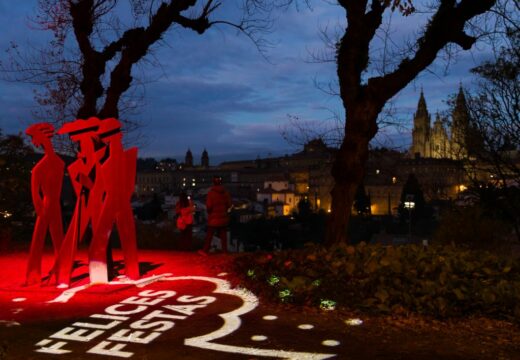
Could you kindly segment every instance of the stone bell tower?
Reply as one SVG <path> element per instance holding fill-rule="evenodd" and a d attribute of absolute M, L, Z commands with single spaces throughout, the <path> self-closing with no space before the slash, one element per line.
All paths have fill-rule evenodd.
<path fill-rule="evenodd" d="M 412 146 L 410 152 L 412 156 L 430 157 L 430 147 L 429 143 L 430 135 L 430 123 L 431 117 L 427 109 L 426 102 L 424 96 L 422 88 L 420 96 L 418 103 L 417 109 L 414 115 L 412 137 Z"/>
<path fill-rule="evenodd" d="M 201 167 L 206 168 L 210 167 L 209 166 L 209 158 L 208 153 L 206 149 L 204 149 L 204 150 L 201 157 Z"/>
<path fill-rule="evenodd" d="M 467 147 L 467 138 L 469 127 L 469 113 L 465 97 L 465 96 L 461 85 L 455 102 L 455 106 L 452 113 L 451 140 L 451 157 L 454 159 L 462 159 L 466 158 L 468 154 Z"/>
<path fill-rule="evenodd" d="M 193 167 L 193 157 L 192 153 L 190 149 L 188 149 L 185 156 L 185 166 L 188 167 Z"/>

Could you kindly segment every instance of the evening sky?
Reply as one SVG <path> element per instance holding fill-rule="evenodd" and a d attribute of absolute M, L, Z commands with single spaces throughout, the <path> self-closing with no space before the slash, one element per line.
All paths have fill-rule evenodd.
<path fill-rule="evenodd" d="M 290 117 L 296 116 L 303 122 L 324 127 L 333 126 L 332 114 L 343 114 L 340 99 L 317 88 L 316 81 L 325 85 L 335 78 L 335 64 L 311 61 L 312 55 L 320 52 L 324 47 L 319 30 L 326 28 L 332 33 L 344 15 L 342 9 L 323 1 L 314 0 L 312 9 L 291 7 L 278 15 L 271 33 L 265 36 L 271 45 L 262 56 L 250 40 L 229 27 L 221 26 L 210 29 L 202 36 L 178 27 L 168 32 L 160 46 L 153 46 L 153 62 L 136 68 L 135 75 L 145 82 L 144 103 L 131 118 L 141 123 L 140 155 L 161 158 L 169 156 L 181 160 L 189 147 L 198 161 L 203 148 L 207 149 L 212 165 L 224 160 L 262 157 L 298 151 L 300 137 L 289 143 L 281 134 L 287 130 L 291 133 Z M 394 117 L 401 122 L 401 128 L 385 128 L 376 145 L 388 145 L 405 149 L 411 142 L 411 122 L 422 87 L 431 113 L 447 110 L 447 96 L 457 92 L 460 84 L 469 90 L 473 87 L 474 79 L 468 70 L 491 55 L 480 46 L 472 51 L 460 53 L 445 75 L 445 61 L 439 60 L 415 81 L 407 86 L 393 102 Z M 5 50 L 13 40 L 23 49 L 43 44 L 47 35 L 33 27 L 28 19 L 35 14 L 36 0 L 11 1 L 0 0 L 0 49 Z M 31 111 L 35 106 L 32 85 L 0 81 L 0 126 L 5 134 L 21 132 L 32 120 Z M 407 18 L 392 14 L 392 39 L 399 44 L 412 35 L 410 31 L 426 21 L 427 15 L 418 14 Z M 219 16 L 231 19 L 237 14 L 227 1 Z M 0 59 L 5 61 L 7 55 L 2 51 Z"/>

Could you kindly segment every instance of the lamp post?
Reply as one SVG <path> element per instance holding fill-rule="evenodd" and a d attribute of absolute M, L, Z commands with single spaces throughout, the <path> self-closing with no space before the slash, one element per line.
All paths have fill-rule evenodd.
<path fill-rule="evenodd" d="M 409 215 L 409 242 L 411 242 L 412 234 L 412 220 L 411 215 L 412 211 L 415 207 L 414 196 L 413 194 L 407 194 L 405 197 L 404 207 L 407 209 L 408 209 Z"/>

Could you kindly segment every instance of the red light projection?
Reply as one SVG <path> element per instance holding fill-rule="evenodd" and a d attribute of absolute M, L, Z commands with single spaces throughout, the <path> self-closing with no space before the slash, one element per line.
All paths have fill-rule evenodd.
<path fill-rule="evenodd" d="M 89 224 L 92 228 L 93 237 L 90 247 L 89 269 L 91 283 L 108 283 L 106 260 L 107 245 L 114 222 L 117 227 L 123 250 L 127 277 L 136 280 L 139 276 L 135 228 L 130 201 L 134 187 L 136 170 L 137 148 L 123 149 L 120 121 L 113 118 L 102 120 L 92 117 L 86 120 L 79 119 L 65 124 L 57 133 L 68 134 L 71 140 L 78 144 L 77 159 L 67 168 L 77 199 L 73 215 L 64 238 L 62 229 L 60 237 L 54 238 L 52 226 L 51 231 L 56 252 L 56 261 L 54 270 L 59 288 L 69 286 L 77 245 L 83 238 Z M 27 284 L 40 282 L 39 263 L 46 230 L 44 219 L 36 223 L 28 269 Z M 59 206 L 63 168 L 63 163 L 53 151 L 54 156 L 61 162 L 61 174 L 58 167 L 52 168 L 46 167 L 48 185 Z M 61 224 L 61 212 L 59 208 L 45 213 L 47 222 L 53 221 Z M 38 187 L 33 184 L 33 196 L 37 213 L 41 207 Z M 44 141 L 39 138 L 35 141 L 33 126 L 26 132 L 33 137 L 33 141 L 36 146 Z M 41 162 L 33 169 L 33 182 L 37 182 L 35 173 Z M 50 140 L 47 136 L 45 145 L 51 149 Z M 58 188 L 56 181 L 57 176 L 60 180 Z"/>
<path fill-rule="evenodd" d="M 88 270 L 88 250 L 78 249 L 75 260 L 81 265 L 74 269 L 73 276 L 80 278 L 67 289 L 48 288 L 44 289 L 18 286 L 25 276 L 17 271 L 20 264 L 25 263 L 26 255 L 20 253 L 0 254 L 0 266 L 3 270 L 0 279 L 0 339 L 8 344 L 6 359 L 95 359 L 95 355 L 108 359 L 171 359 L 173 354 L 182 359 L 210 359 L 219 360 L 256 358 L 310 360 L 345 358 L 352 354 L 352 348 L 347 346 L 350 333 L 345 327 L 343 315 L 305 312 L 298 315 L 283 308 L 262 304 L 254 294 L 232 283 L 233 275 L 218 271 L 231 260 L 226 257 L 203 258 L 194 253 L 148 250 L 140 252 L 143 273 L 139 280 L 113 280 L 106 284 L 92 284 L 84 275 Z M 52 266 L 53 254 L 44 251 L 42 265 Z M 113 249 L 116 257 L 124 256 L 121 249 Z"/>
<path fill-rule="evenodd" d="M 44 150 L 44 157 L 32 168 L 31 185 L 31 190 L 34 207 L 37 217 L 33 233 L 26 275 L 26 284 L 30 285 L 40 283 L 41 279 L 41 261 L 45 237 L 48 230 L 50 233 L 56 259 L 58 258 L 58 254 L 63 240 L 63 228 L 60 201 L 64 169 L 64 163 L 61 159 L 55 152 L 50 139 L 54 136 L 54 128 L 51 124 L 45 123 L 39 123 L 31 126 L 26 130 L 26 134 L 30 136 L 33 143 L 36 147 L 42 147 Z"/>

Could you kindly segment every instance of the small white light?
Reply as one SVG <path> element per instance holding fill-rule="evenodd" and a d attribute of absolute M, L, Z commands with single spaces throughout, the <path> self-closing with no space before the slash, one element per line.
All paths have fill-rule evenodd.
<path fill-rule="evenodd" d="M 12 299 L 12 302 L 22 302 L 26 300 L 26 298 L 16 298 Z"/>
<path fill-rule="evenodd" d="M 271 315 L 267 315 L 262 318 L 265 320 L 276 320 L 277 318 L 277 316 Z"/>
<path fill-rule="evenodd" d="M 324 340 L 322 343 L 322 345 L 327 346 L 337 346 L 341 343 L 339 341 L 333 340 Z"/>
<path fill-rule="evenodd" d="M 262 335 L 253 335 L 251 338 L 251 340 L 256 341 L 264 341 L 268 338 L 266 336 Z"/>
<path fill-rule="evenodd" d="M 305 330 L 309 330 L 314 328 L 314 326 L 310 324 L 302 324 L 297 327 L 300 329 Z"/>
<path fill-rule="evenodd" d="M 357 318 L 346 319 L 345 322 L 346 324 L 352 326 L 358 326 L 362 324 L 364 322 L 361 319 Z"/>

